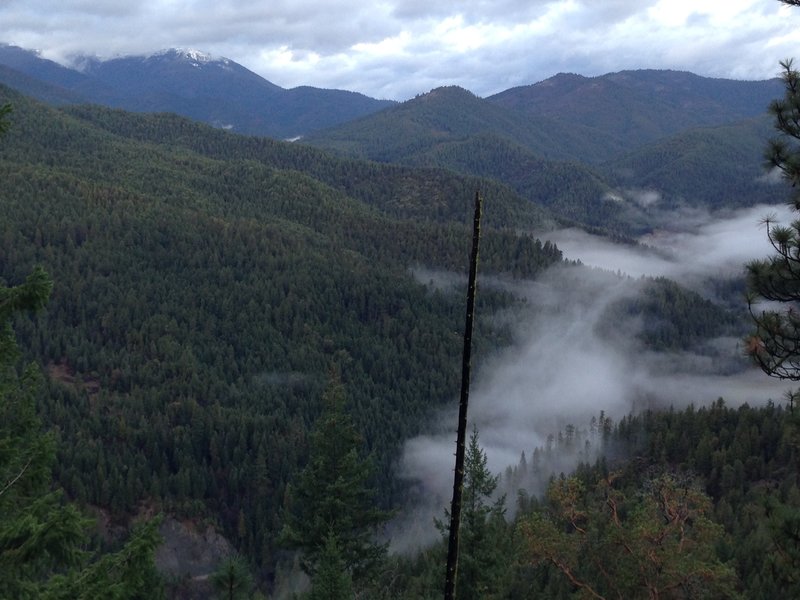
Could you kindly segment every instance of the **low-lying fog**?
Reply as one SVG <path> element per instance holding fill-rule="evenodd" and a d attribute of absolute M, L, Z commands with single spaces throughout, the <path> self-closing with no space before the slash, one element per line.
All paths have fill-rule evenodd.
<path fill-rule="evenodd" d="M 636 294 L 640 276 L 667 276 L 706 296 L 709 279 L 742 277 L 745 262 L 771 254 L 762 221 L 767 214 L 786 224 L 792 219 L 789 209 L 782 206 L 762 206 L 714 217 L 699 212 L 675 217 L 675 225 L 641 238 L 639 246 L 617 244 L 579 230 L 560 230 L 543 236 L 557 244 L 566 258 L 579 260 L 586 266 L 575 269 L 554 269 L 533 282 L 513 283 L 516 293 L 528 299 L 524 308 L 506 317 L 514 319 L 515 343 L 473 370 L 469 412 L 470 428 L 476 425 L 492 471 L 500 474 L 510 465 L 517 465 L 523 450 L 530 457 L 531 451 L 570 422 L 580 429 L 588 428 L 589 420 L 603 411 L 615 420 L 631 412 L 658 406 L 707 405 L 722 396 L 728 404 L 779 402 L 791 385 L 771 379 L 755 368 L 748 368 L 737 337 L 712 341 L 727 364 L 741 360 L 742 370 L 720 369 L 719 359 L 700 354 L 691 346 L 669 354 L 645 351 L 636 339 L 637 321 L 616 324 L 613 341 L 600 336 L 597 326 L 610 302 Z M 431 525 L 431 518 L 441 515 L 451 496 L 458 390 L 454 390 L 452 410 L 441 416 L 441 430 L 406 441 L 400 469 L 421 504 L 402 516 L 392 537 L 394 550 L 401 551 L 430 541 L 438 535 Z M 479 281 L 479 287 L 493 284 Z"/>

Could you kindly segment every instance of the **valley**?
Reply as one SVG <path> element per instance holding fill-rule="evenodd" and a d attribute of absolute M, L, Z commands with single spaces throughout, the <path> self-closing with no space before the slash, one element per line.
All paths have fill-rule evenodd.
<path fill-rule="evenodd" d="M 476 189 L 484 196 L 471 424 L 506 500 L 507 516 L 492 522 L 483 539 L 521 562 L 481 558 L 499 599 L 530 590 L 566 598 L 572 589 L 532 557 L 547 555 L 547 548 L 519 549 L 526 525 L 553 496 L 552 477 L 578 477 L 586 489 L 602 489 L 638 514 L 641 491 L 667 473 L 709 495 L 715 553 L 704 555 L 722 589 L 755 590 L 771 566 L 753 561 L 771 543 L 746 532 L 737 510 L 797 507 L 796 462 L 785 398 L 792 386 L 768 378 L 745 357 L 744 339 L 753 328 L 745 298 L 745 263 L 773 252 L 758 221 L 773 212 L 789 223 L 785 185 L 764 171 L 761 155 L 773 123 L 764 109 L 782 91 L 781 81 L 739 82 L 670 71 L 629 71 L 592 78 L 564 75 L 482 99 L 457 87 L 438 88 L 399 104 L 334 90 L 282 89 L 231 62 L 179 51 L 85 65 L 80 73 L 5 46 L 0 49 L 0 104 L 14 107 L 0 145 L 0 285 L 17 286 L 39 265 L 50 275 L 54 289 L 43 311 L 11 321 L 24 360 L 40 365 L 42 383 L 34 394 L 37 415 L 57 446 L 52 479 L 76 505 L 102 510 L 119 531 L 155 512 L 221 535 L 238 552 L 260 593 L 288 597 L 303 586 L 286 534 L 326 419 L 351 419 L 360 460 L 368 458 L 375 510 L 394 512 L 377 534 L 392 550 L 378 577 L 394 572 L 394 589 L 355 579 L 369 597 L 428 597 L 443 547 L 432 519 L 443 517 L 450 479 L 472 199 Z M 239 112 L 217 113 L 221 88 L 251 102 L 224 100 Z M 186 581 L 169 581 L 165 589 L 189 593 Z M 175 99 L 164 81 L 183 89 Z"/>

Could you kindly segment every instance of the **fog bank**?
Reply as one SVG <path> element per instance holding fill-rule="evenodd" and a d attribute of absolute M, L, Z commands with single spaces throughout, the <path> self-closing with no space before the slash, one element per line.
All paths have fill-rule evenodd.
<path fill-rule="evenodd" d="M 741 277 L 745 262 L 771 253 L 760 219 L 770 214 L 787 223 L 790 211 L 781 206 L 761 206 L 715 218 L 699 213 L 673 227 L 652 233 L 639 241 L 641 245 L 620 245 L 578 230 L 562 230 L 544 236 L 557 244 L 567 258 L 581 260 L 582 268 L 553 268 L 535 281 L 513 283 L 514 291 L 528 302 L 506 318 L 514 320 L 514 344 L 475 368 L 470 396 L 470 429 L 475 423 L 492 472 L 499 473 L 518 462 L 523 451 L 529 456 L 534 448 L 545 445 L 547 435 L 556 433 L 569 423 L 583 430 L 601 410 L 615 420 L 631 412 L 663 406 L 707 405 L 722 396 L 729 405 L 778 401 L 792 385 L 776 381 L 746 363 L 736 337 L 713 340 L 714 355 L 689 347 L 668 354 L 647 351 L 636 337 L 642 324 L 633 319 L 613 324 L 614 336 L 602 335 L 600 325 L 609 306 L 620 299 L 634 297 L 641 286 L 640 276 L 666 276 L 702 293 L 710 277 Z M 406 534 L 392 537 L 397 552 L 433 540 L 437 534 L 431 525 L 432 516 L 441 516 L 451 497 L 458 389 L 453 392 L 453 408 L 441 415 L 440 430 L 407 441 L 402 457 L 401 472 L 420 503 L 397 527 Z M 722 368 L 722 364 L 741 363 L 741 369 Z"/>

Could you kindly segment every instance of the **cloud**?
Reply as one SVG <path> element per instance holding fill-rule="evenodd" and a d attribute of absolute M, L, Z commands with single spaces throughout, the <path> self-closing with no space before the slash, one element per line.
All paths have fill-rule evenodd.
<path fill-rule="evenodd" d="M 773 76 L 778 70 L 777 60 L 791 55 L 797 48 L 800 13 L 773 1 L 739 0 L 728 2 L 669 0 L 551 1 L 489 0 L 427 2 L 413 0 L 367 3 L 355 0 L 277 0 L 265 4 L 237 0 L 145 0 L 134 4 L 105 0 L 8 0 L 0 5 L 0 41 L 42 51 L 44 57 L 64 62 L 77 53 L 109 57 L 125 54 L 147 54 L 166 47 L 191 47 L 232 59 L 281 86 L 311 85 L 359 91 L 377 97 L 406 99 L 440 85 L 456 84 L 484 97 L 516 85 L 532 84 L 562 71 L 592 75 L 632 68 L 668 68 L 690 70 L 708 76 L 761 79 Z"/>
<path fill-rule="evenodd" d="M 769 246 L 758 223 L 765 213 L 777 213 L 784 223 L 790 215 L 788 209 L 773 206 L 755 208 L 713 217 L 705 213 L 673 214 L 673 228 L 649 235 L 641 245 L 622 245 L 575 230 L 563 230 L 550 236 L 568 256 L 591 266 L 552 269 L 534 282 L 507 284 L 528 301 L 508 319 L 516 324 L 515 341 L 508 349 L 482 362 L 475 372 L 470 397 L 470 422 L 476 424 L 491 468 L 497 474 L 518 463 L 522 451 L 530 457 L 534 448 L 544 446 L 548 435 L 557 433 L 570 423 L 583 430 L 602 410 L 614 419 L 648 408 L 710 404 L 721 396 L 730 404 L 778 402 L 792 385 L 769 378 L 744 360 L 737 337 L 709 340 L 704 348 L 687 348 L 679 352 L 658 353 L 645 349 L 636 337 L 642 323 L 635 318 L 613 323 L 613 336 L 604 325 L 608 307 L 619 299 L 636 297 L 643 283 L 640 275 L 665 275 L 701 291 L 711 277 L 741 277 L 744 262 L 769 254 Z M 429 530 L 432 517 L 441 516 L 451 494 L 456 415 L 454 408 L 441 414 L 440 428 L 407 442 L 400 467 L 417 500 L 407 521 L 399 521 L 392 540 L 398 552 L 435 539 Z M 569 470 L 579 458 L 575 455 L 559 457 L 558 470 Z"/>
<path fill-rule="evenodd" d="M 779 222 L 788 223 L 794 218 L 791 209 L 783 205 L 761 205 L 738 211 L 711 214 L 701 209 L 688 209 L 678 213 L 664 213 L 661 217 L 664 226 L 641 238 L 639 247 L 623 246 L 576 229 L 563 230 L 542 236 L 556 243 L 567 258 L 578 259 L 588 266 L 621 272 L 637 278 L 644 275 L 669 277 L 695 288 L 711 275 L 730 277 L 742 275 L 745 262 L 766 256 L 772 251 L 761 223 L 764 217 L 772 214 Z"/>

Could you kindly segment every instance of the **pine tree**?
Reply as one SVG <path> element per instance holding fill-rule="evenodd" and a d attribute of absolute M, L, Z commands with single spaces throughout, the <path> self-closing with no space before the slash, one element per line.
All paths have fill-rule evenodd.
<path fill-rule="evenodd" d="M 492 500 L 498 485 L 499 476 L 493 475 L 489 469 L 487 456 L 480 446 L 478 430 L 474 427 L 465 452 L 465 471 L 460 539 L 459 563 L 456 573 L 456 594 L 459 600 L 475 600 L 487 597 L 496 589 L 503 563 L 509 564 L 503 554 L 504 547 L 509 538 L 505 523 L 505 496 Z M 449 512 L 445 511 L 446 521 L 437 521 L 436 525 L 447 539 L 449 531 Z"/>
<path fill-rule="evenodd" d="M 248 568 L 243 558 L 237 555 L 234 555 L 224 560 L 210 577 L 211 582 L 217 594 L 218 600 L 239 600 L 248 598 L 253 585 L 252 577 Z"/>
<path fill-rule="evenodd" d="M 748 302 L 757 330 L 747 340 L 746 350 L 767 374 L 781 379 L 800 380 L 800 315 L 797 305 L 800 300 L 800 221 L 795 221 L 788 226 L 778 225 L 769 218 L 764 220 L 769 241 L 775 253 L 767 259 L 754 261 L 747 265 L 747 275 L 750 294 Z M 800 113 L 800 73 L 794 68 L 791 59 L 782 62 L 785 97 L 770 104 L 770 110 L 775 120 L 775 127 L 781 135 L 770 142 L 766 156 L 768 166 L 779 170 L 793 189 L 791 204 L 795 210 L 800 210 Z M 756 312 L 754 305 L 760 299 L 784 303 L 785 309 L 770 309 Z"/>
<path fill-rule="evenodd" d="M 36 268 L 22 285 L 12 288 L 0 287 L 0 515 L 0 572 L 13 575 L 0 577 L 0 597 L 33 597 L 39 588 L 40 574 L 56 567 L 75 567 L 85 559 L 81 547 L 85 537 L 83 532 L 86 522 L 73 506 L 62 507 L 62 494 L 48 490 L 55 451 L 53 437 L 40 434 L 40 424 L 35 412 L 34 397 L 38 380 L 36 367 L 31 364 L 20 376 L 15 367 L 19 354 L 11 327 L 11 318 L 15 312 L 40 309 L 48 298 L 52 284 L 43 270 Z"/>
<path fill-rule="evenodd" d="M 319 568 L 326 548 L 326 541 L 331 535 L 335 538 L 344 568 L 357 583 L 367 580 L 385 555 L 386 547 L 374 541 L 377 529 L 390 515 L 376 507 L 374 492 L 370 486 L 371 464 L 359 456 L 361 439 L 344 407 L 345 397 L 342 384 L 334 377 L 323 396 L 324 410 L 316 422 L 310 435 L 310 453 L 308 461 L 291 493 L 290 509 L 281 538 L 284 546 L 302 551 L 301 563 L 307 574 L 314 576 Z"/>
<path fill-rule="evenodd" d="M 10 104 L 5 104 L 0 107 L 0 134 L 5 133 L 8 129 L 10 125 L 8 118 L 8 116 L 11 112 L 12 108 Z"/>
<path fill-rule="evenodd" d="M 35 267 L 23 285 L 12 287 L 0 286 L 0 516 L 0 598 L 59 600 L 87 600 L 101 597 L 116 600 L 158 595 L 160 580 L 153 561 L 154 551 L 160 540 L 157 518 L 141 526 L 119 552 L 94 557 L 86 550 L 90 520 L 83 517 L 75 505 L 65 502 L 61 489 L 51 489 L 52 467 L 55 457 L 55 445 L 52 436 L 41 433 L 41 424 L 35 412 L 35 395 L 39 385 L 38 368 L 31 364 L 19 376 L 16 364 L 20 355 L 11 326 L 14 313 L 40 310 L 48 300 L 53 282 L 41 267 Z M 5 133 L 10 125 L 11 104 L 0 105 L 0 134 Z"/>
<path fill-rule="evenodd" d="M 518 529 L 523 546 L 522 559 L 532 566 L 549 566 L 562 575 L 581 598 L 737 598 L 735 571 L 718 558 L 715 549 L 723 534 L 723 528 L 710 520 L 711 503 L 709 498 L 689 481 L 665 474 L 647 481 L 643 488 L 632 493 L 617 489 L 617 474 L 600 481 L 595 491 L 588 490 L 577 477 L 556 479 L 548 489 L 549 512 L 537 511 L 520 521 Z"/>

